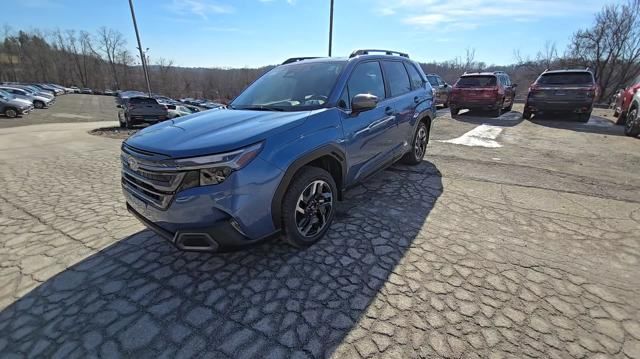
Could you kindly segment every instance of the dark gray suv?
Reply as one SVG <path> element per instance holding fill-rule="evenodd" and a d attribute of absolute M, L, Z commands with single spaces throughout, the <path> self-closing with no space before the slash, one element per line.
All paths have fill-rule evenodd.
<path fill-rule="evenodd" d="M 431 74 L 427 74 L 427 79 L 431 85 L 433 89 L 436 105 L 441 105 L 445 108 L 449 108 L 449 99 L 452 87 L 447 83 L 438 75 L 433 73 Z"/>

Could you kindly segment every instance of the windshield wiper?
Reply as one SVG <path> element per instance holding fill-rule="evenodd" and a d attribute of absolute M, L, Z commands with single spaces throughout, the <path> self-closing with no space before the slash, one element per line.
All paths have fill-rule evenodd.
<path fill-rule="evenodd" d="M 276 107 L 267 106 L 263 106 L 257 105 L 259 106 L 247 106 L 233 107 L 233 109 L 242 110 L 246 110 L 265 111 L 277 111 L 281 112 L 285 111 L 284 109 Z"/>

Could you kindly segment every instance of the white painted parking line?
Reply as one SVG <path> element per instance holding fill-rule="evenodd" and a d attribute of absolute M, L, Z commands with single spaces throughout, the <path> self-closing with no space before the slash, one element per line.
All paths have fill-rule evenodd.
<path fill-rule="evenodd" d="M 471 146 L 493 148 L 498 148 L 503 146 L 494 140 L 499 136 L 503 129 L 502 127 L 483 124 L 477 127 L 457 138 L 449 140 L 440 140 L 439 142 Z"/>

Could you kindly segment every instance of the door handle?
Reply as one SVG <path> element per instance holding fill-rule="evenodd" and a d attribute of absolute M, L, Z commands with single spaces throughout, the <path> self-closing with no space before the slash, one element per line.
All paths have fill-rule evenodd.
<path fill-rule="evenodd" d="M 392 107 L 386 107 L 385 110 L 385 114 L 388 115 L 394 115 L 394 111 Z"/>

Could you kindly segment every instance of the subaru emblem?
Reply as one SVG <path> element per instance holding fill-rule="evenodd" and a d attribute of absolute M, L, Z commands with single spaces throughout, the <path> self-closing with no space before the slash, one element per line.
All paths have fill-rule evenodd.
<path fill-rule="evenodd" d="M 136 159 L 130 156 L 129 156 L 127 160 L 127 161 L 129 168 L 135 171 L 137 171 L 139 168 L 139 164 Z"/>

